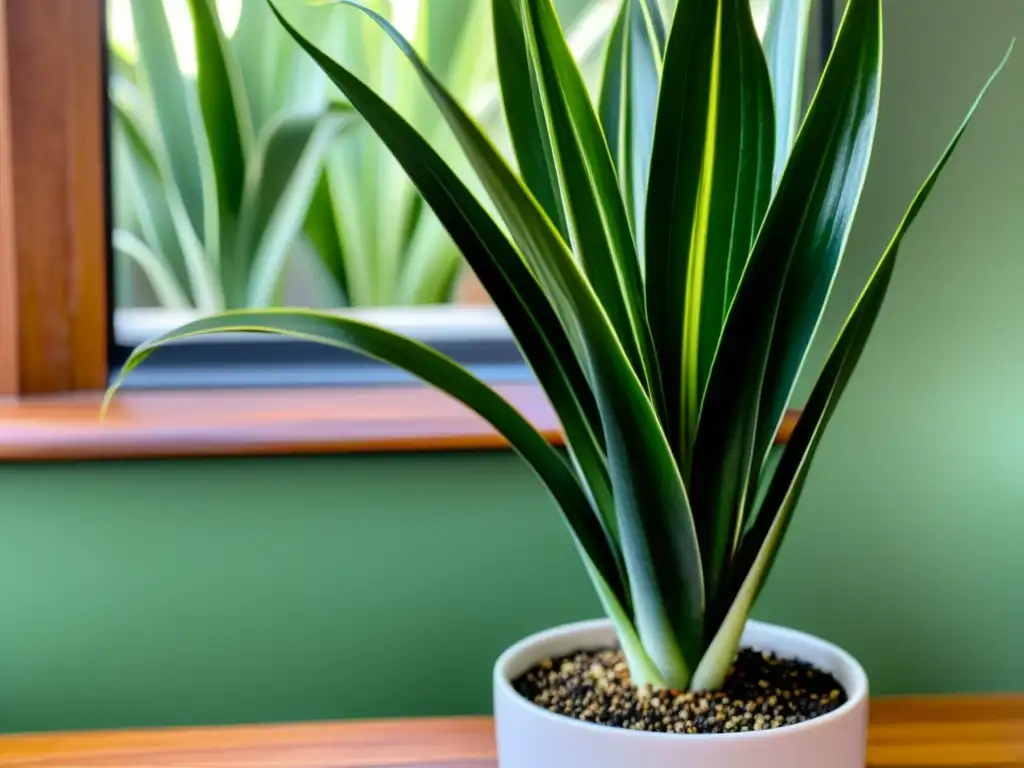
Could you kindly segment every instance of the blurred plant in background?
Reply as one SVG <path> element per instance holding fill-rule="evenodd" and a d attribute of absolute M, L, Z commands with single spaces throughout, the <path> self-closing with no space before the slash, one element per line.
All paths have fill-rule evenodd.
<path fill-rule="evenodd" d="M 307 230 L 342 297 L 353 306 L 396 306 L 445 303 L 451 299 L 463 264 L 461 255 L 397 163 L 374 133 L 361 124 L 330 150 L 323 178 L 310 212 Z M 447 86 L 468 104 L 474 115 L 500 143 L 507 143 L 493 47 L 490 3 L 473 0 L 393 0 L 389 3 L 391 17 Z M 344 25 L 326 45 L 335 57 L 364 74 L 369 84 L 389 101 L 450 163 L 470 177 L 469 166 L 408 62 L 381 34 L 370 19 L 353 19 L 341 9 Z M 564 0 L 560 5 L 563 16 L 572 20 L 567 34 L 575 56 L 596 86 L 600 76 L 603 48 L 618 9 L 619 0 Z M 501 146 L 509 157 L 512 148 Z"/>
<path fill-rule="evenodd" d="M 264 1 L 164 0 L 111 0 L 112 181 L 114 202 L 114 249 L 119 256 L 118 289 L 137 284 L 128 271 L 138 269 L 160 307 L 203 311 L 295 303 L 310 306 L 382 306 L 448 302 L 462 263 L 457 251 L 384 147 L 360 124 L 353 122 L 340 95 L 275 21 Z M 502 121 L 490 32 L 489 4 L 465 0 L 380 0 L 376 6 L 407 32 L 455 90 L 476 106 L 478 119 L 496 129 Z M 366 75 L 450 157 L 456 149 L 416 88 L 415 75 L 403 59 L 365 24 L 338 15 L 334 9 L 298 0 L 290 5 L 293 18 L 338 56 Z M 596 81 L 600 73 L 599 52 L 614 19 L 616 0 L 565 0 L 573 18 L 573 45 Z M 120 304 L 146 303 L 122 290 Z"/>
<path fill-rule="evenodd" d="M 285 33 L 261 0 L 109 0 L 111 54 L 113 245 L 118 257 L 118 305 L 151 304 L 206 313 L 229 308 L 293 305 L 329 307 L 436 304 L 451 301 L 464 274 L 458 250 L 378 138 L 353 116 L 334 86 Z M 476 0 L 376 0 L 373 6 L 400 28 L 447 86 L 470 109 L 506 156 L 513 159 L 500 100 L 489 3 Z M 291 0 L 284 5 L 293 21 L 334 57 L 362 75 L 457 169 L 469 170 L 450 133 L 419 86 L 413 69 L 367 18 L 356 20 L 321 1 Z M 559 11 L 568 24 L 568 39 L 590 88 L 600 87 L 606 44 L 622 7 L 621 0 L 559 0 Z M 761 28 L 778 26 L 779 54 L 771 67 L 791 66 L 794 120 L 798 119 L 810 0 L 772 0 L 751 0 Z M 659 0 L 669 13 L 676 0 Z"/>
<path fill-rule="evenodd" d="M 184 54 L 172 33 L 173 4 L 135 0 L 129 6 L 137 56 L 115 45 L 110 92 L 113 114 L 115 212 L 114 249 L 142 269 L 159 304 L 169 308 L 193 307 L 202 311 L 274 304 L 284 266 L 300 233 L 329 146 L 348 119 L 342 107 L 328 104 L 324 82 L 276 29 L 262 23 L 263 3 L 244 2 L 233 37 L 229 39 L 213 0 L 188 0 L 195 46 Z"/>

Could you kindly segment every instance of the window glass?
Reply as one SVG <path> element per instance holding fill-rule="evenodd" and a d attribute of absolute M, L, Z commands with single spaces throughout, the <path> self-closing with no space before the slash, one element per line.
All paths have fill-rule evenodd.
<path fill-rule="evenodd" d="M 199 314 L 241 307 L 298 306 L 357 312 L 432 342 L 470 339 L 475 350 L 488 341 L 509 343 L 504 326 L 443 230 L 381 144 L 347 107 L 339 93 L 279 26 L 264 0 L 216 0 L 216 18 L 192 19 L 190 0 L 108 0 L 108 29 L 110 58 L 112 242 L 115 344 L 123 350 Z M 512 161 L 499 98 L 487 0 L 369 0 L 395 24 Z M 473 177 L 410 67 L 380 29 L 353 8 L 304 0 L 278 0 L 277 4 L 295 24 L 363 78 L 408 119 L 469 181 Z M 559 12 L 586 79 L 595 90 L 601 75 L 605 42 L 622 0 L 556 0 Z M 756 21 L 763 31 L 768 0 L 752 0 Z M 670 13 L 675 0 L 658 0 Z"/>

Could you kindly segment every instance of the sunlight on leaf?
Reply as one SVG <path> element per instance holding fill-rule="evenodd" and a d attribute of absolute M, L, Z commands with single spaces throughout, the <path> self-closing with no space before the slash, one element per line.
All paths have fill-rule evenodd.
<path fill-rule="evenodd" d="M 195 46 L 191 19 L 186 0 L 162 0 L 169 20 L 176 54 L 184 74 L 195 76 L 197 68 Z M 131 4 L 140 0 L 108 0 L 108 35 L 112 45 L 130 61 L 134 61 L 137 56 L 137 44 L 132 23 Z M 243 0 L 217 0 L 218 14 L 226 34 L 230 38 L 237 27 L 241 13 Z M 156 2 L 161 0 L 144 0 L 148 2 Z"/>

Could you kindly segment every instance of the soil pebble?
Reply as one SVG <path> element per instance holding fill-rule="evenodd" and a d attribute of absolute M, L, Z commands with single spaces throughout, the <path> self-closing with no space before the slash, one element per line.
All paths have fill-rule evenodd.
<path fill-rule="evenodd" d="M 696 734 L 740 732 L 766 730 L 797 724 L 831 712 L 846 702 L 846 693 L 833 676 L 802 662 L 778 658 L 774 655 L 745 649 L 740 652 L 721 691 L 692 693 L 640 688 L 631 683 L 623 654 L 618 650 L 588 651 L 545 661 L 513 682 L 515 689 L 528 700 L 552 712 L 584 721 L 634 730 Z"/>

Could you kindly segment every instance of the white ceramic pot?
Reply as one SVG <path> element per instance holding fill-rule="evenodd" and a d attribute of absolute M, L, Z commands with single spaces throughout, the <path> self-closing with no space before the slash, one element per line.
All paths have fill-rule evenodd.
<path fill-rule="evenodd" d="M 833 675 L 845 689 L 849 700 L 835 711 L 800 724 L 767 731 L 726 734 L 694 735 L 637 732 L 579 721 L 547 711 L 522 698 L 509 682 L 545 659 L 572 654 L 576 651 L 612 647 L 617 643 L 610 623 L 602 620 L 564 626 L 529 637 L 507 650 L 496 663 L 494 674 L 496 733 L 500 768 L 725 768 L 865 768 L 869 682 L 863 669 L 854 658 L 836 646 L 805 633 L 758 622 L 749 622 L 743 637 L 744 646 L 808 662 Z"/>

